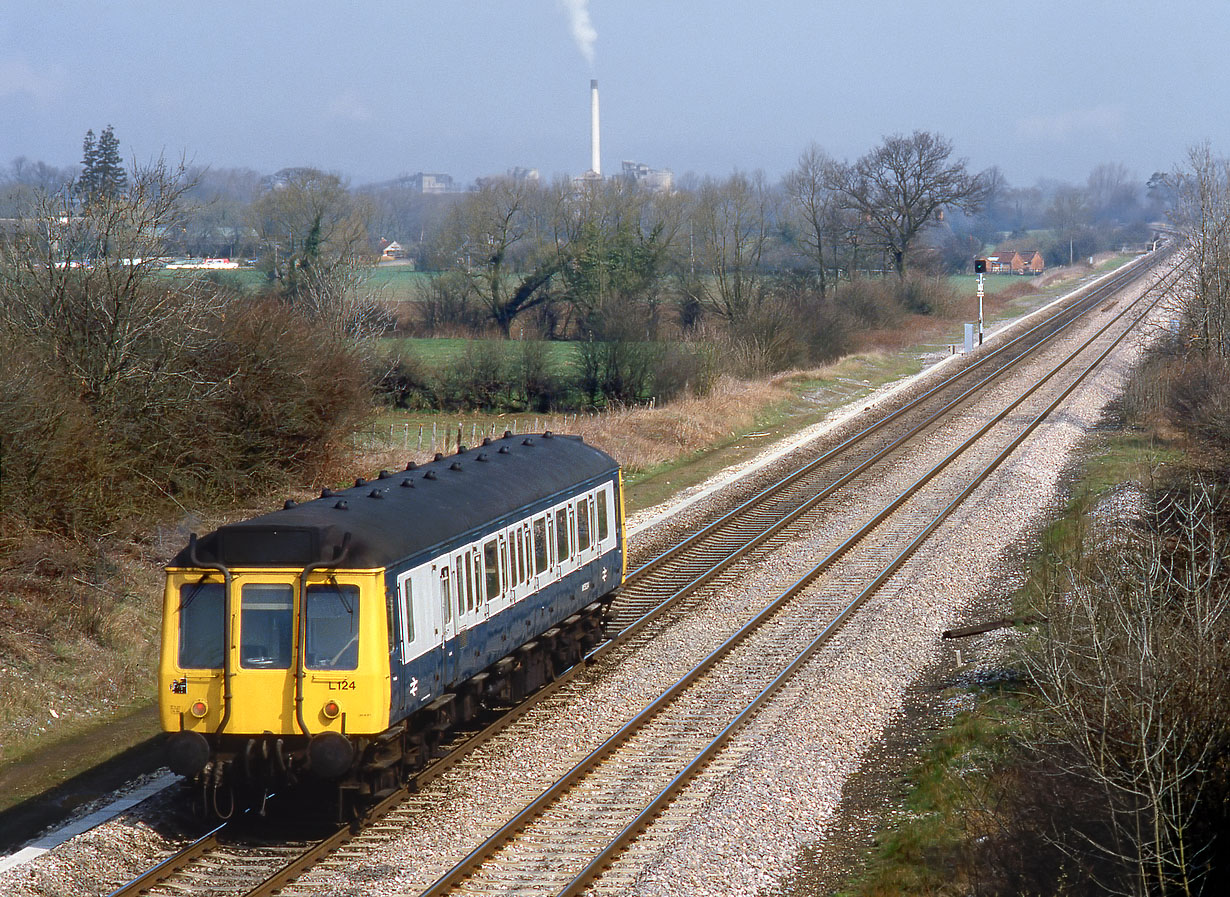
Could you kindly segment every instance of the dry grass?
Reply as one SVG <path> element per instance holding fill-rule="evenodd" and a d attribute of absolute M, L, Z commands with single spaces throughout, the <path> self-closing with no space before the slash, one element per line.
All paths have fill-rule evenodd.
<path fill-rule="evenodd" d="M 687 456 L 753 427 L 757 418 L 766 408 L 790 395 L 784 379 L 745 380 L 723 377 L 707 396 L 687 398 L 663 407 L 627 410 L 579 420 L 577 430 L 587 441 L 604 449 L 630 471 L 640 471 Z"/>
<path fill-rule="evenodd" d="M 87 727 L 116 712 L 150 701 L 158 648 L 157 625 L 160 606 L 159 560 L 148 546 L 113 539 L 96 544 L 91 552 L 62 538 L 30 536 L 8 557 L 0 574 L 0 602 L 6 611 L 0 626 L 0 692 L 6 696 L 0 708 L 0 760 L 12 760 L 52 738 Z"/>
<path fill-rule="evenodd" d="M 664 406 L 617 409 L 593 415 L 547 417 L 543 419 L 547 426 L 572 435 L 580 435 L 588 442 L 611 454 L 626 471 L 635 473 L 678 460 L 755 426 L 756 418 L 772 405 L 791 396 L 788 382 L 803 375 L 798 371 L 769 379 L 751 380 L 722 377 L 707 396 L 681 399 Z M 355 460 L 358 470 L 392 469 L 404 464 L 408 457 L 405 451 L 394 448 L 390 450 L 362 452 Z M 431 453 L 423 453 L 418 457 L 411 451 L 409 460 L 428 460 Z M 532 416 L 519 416 L 520 421 Z"/>

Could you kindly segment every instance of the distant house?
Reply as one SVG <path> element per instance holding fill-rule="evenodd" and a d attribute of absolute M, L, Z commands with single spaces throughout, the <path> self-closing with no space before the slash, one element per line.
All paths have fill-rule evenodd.
<path fill-rule="evenodd" d="M 988 273 L 1014 273 L 1018 267 L 1023 267 L 1023 258 L 1014 250 L 1000 250 L 986 256 Z"/>
<path fill-rule="evenodd" d="M 1026 275 L 1035 275 L 1043 272 L 1045 265 L 1042 255 L 1037 250 L 1026 250 L 1002 249 L 986 256 L 988 273 L 1006 273 Z"/>
<path fill-rule="evenodd" d="M 381 261 L 388 261 L 406 258 L 406 253 L 403 247 L 396 241 L 387 242 L 381 239 Z"/>
<path fill-rule="evenodd" d="M 386 240 L 382 238 L 377 245 L 380 252 L 378 263 L 388 265 L 404 266 L 414 270 L 414 261 L 399 242 Z"/>
<path fill-rule="evenodd" d="M 1035 250 L 1027 250 L 1020 253 L 1024 262 L 1024 273 L 1029 274 L 1041 274 L 1045 269 L 1045 262 L 1041 253 Z"/>

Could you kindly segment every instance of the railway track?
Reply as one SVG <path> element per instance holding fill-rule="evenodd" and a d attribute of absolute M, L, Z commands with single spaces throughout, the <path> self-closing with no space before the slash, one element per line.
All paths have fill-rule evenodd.
<path fill-rule="evenodd" d="M 878 590 L 1005 459 L 1079 385 L 1132 329 L 1115 326 L 1130 316 L 1134 325 L 1143 315 L 1133 303 L 920 476 L 894 500 L 821 559 L 694 668 L 426 889 L 422 897 L 458 892 L 490 894 L 529 889 L 536 893 L 576 895 L 593 885 L 597 892 L 625 893 L 639 869 L 618 867 L 619 852 L 660 814 L 686 784 L 798 670 L 820 652 L 847 619 Z M 1094 356 L 1082 367 L 1076 362 Z"/>
<path fill-rule="evenodd" d="M 858 475 L 891 456 L 1011 370 L 1020 361 L 1063 334 L 1068 328 L 1143 274 L 1147 266 L 1137 263 L 1077 298 L 1065 308 L 968 365 L 765 488 L 629 574 L 612 611 L 609 642 L 600 648 L 598 654 L 628 640 L 666 608 L 708 583 L 760 546 L 787 530 L 796 519 Z"/>
<path fill-rule="evenodd" d="M 439 894 L 466 880 L 466 889 L 487 892 L 552 881 L 557 893 L 579 893 L 698 770 L 907 558 L 960 500 L 946 499 L 938 513 L 928 484 L 959 464 L 971 446 L 1025 405 L 1075 361 L 1072 353 L 1048 375 L 982 427 L 853 535 L 833 546 L 824 559 L 736 632 L 677 683 L 579 763 L 424 893 Z M 612 638 L 588 658 L 592 664 L 618 646 L 627 646 L 690 594 L 715 581 L 747 554 L 765 548 L 822 509 L 827 499 L 840 504 L 843 489 L 951 414 L 1010 367 L 1142 272 L 1136 269 L 1077 300 L 1053 320 L 1037 326 L 765 490 L 633 573 L 613 618 Z M 211 833 L 187 855 L 174 857 L 112 894 L 202 893 L 241 894 L 295 893 L 294 878 L 350 841 L 372 842 L 412 825 L 428 796 L 414 794 L 533 708 L 532 701 L 494 720 L 481 732 L 463 734 L 448 758 L 418 774 L 408 794 L 396 795 L 374 810 L 363 832 L 341 829 L 312 845 L 229 843 L 226 829 Z M 977 476 L 969 480 L 966 496 L 1080 380 L 1075 380 Z M 1078 350 L 1086 353 L 1123 336 L 1110 331 L 1129 314 L 1126 307 Z M 580 669 L 580 665 L 547 688 L 547 695 L 563 687 Z M 755 701 L 734 700 L 755 691 Z"/>

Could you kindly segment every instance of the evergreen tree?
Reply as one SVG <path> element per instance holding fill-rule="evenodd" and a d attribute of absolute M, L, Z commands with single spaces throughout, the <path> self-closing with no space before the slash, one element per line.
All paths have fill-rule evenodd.
<path fill-rule="evenodd" d="M 96 139 L 92 129 L 87 132 L 83 144 L 82 172 L 78 180 L 78 189 L 87 202 L 102 196 L 114 197 L 123 193 L 127 187 L 127 176 L 119 151 L 119 143 L 114 134 L 113 126 L 108 125 Z"/>
<path fill-rule="evenodd" d="M 83 143 L 82 171 L 77 183 L 79 190 L 83 196 L 90 197 L 96 194 L 98 189 L 97 177 L 98 155 L 98 148 L 94 133 L 90 128 L 85 136 Z"/>
<path fill-rule="evenodd" d="M 109 124 L 99 135 L 97 149 L 98 188 L 104 195 L 113 196 L 122 194 L 127 189 L 127 176 L 119 151 L 119 143 L 113 132 L 113 126 Z"/>

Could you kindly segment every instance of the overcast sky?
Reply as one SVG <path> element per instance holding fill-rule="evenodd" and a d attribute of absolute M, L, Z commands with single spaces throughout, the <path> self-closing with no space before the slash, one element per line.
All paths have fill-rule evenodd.
<path fill-rule="evenodd" d="M 145 161 L 161 153 L 219 167 L 244 166 L 266 173 L 295 164 L 342 172 L 356 184 L 424 170 L 450 173 L 462 181 L 524 165 L 544 174 L 579 173 L 589 166 L 589 78 L 601 81 L 603 169 L 610 173 L 626 158 L 682 173 L 723 174 L 737 168 L 781 176 L 813 139 L 837 158 L 855 158 L 890 133 L 929 129 L 948 137 L 975 169 L 998 164 L 1014 186 L 1048 177 L 1080 182 L 1098 162 L 1121 162 L 1141 177 L 1173 166 L 1192 142 L 1208 138 L 1218 153 L 1230 153 L 1230 5 L 1223 0 L 972 2 L 961 0 L 769 0 L 730 2 L 687 0 L 423 0 L 419 2 L 336 0 L 175 1 L 3 0 L 0 16 L 0 164 L 22 156 L 62 165 L 79 162 L 83 133 L 113 124 L 126 158 Z M 593 25 L 592 67 L 574 31 L 570 5 Z"/>

